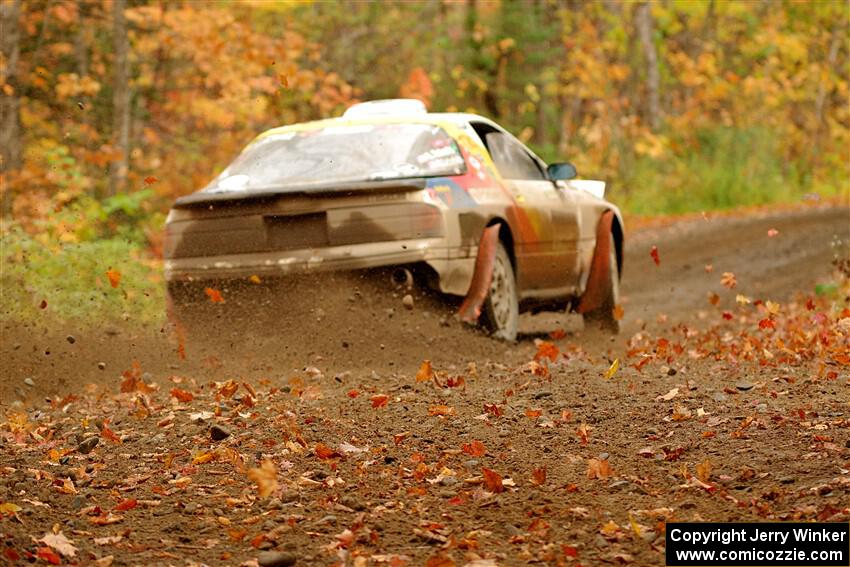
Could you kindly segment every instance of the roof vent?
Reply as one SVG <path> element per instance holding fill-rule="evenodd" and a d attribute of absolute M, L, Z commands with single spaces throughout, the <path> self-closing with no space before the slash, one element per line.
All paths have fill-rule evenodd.
<path fill-rule="evenodd" d="M 427 114 L 427 109 L 425 105 L 422 101 L 415 99 L 383 99 L 354 104 L 345 111 L 343 115 L 344 118 L 356 118 L 382 116 L 398 116 L 421 115 Z"/>

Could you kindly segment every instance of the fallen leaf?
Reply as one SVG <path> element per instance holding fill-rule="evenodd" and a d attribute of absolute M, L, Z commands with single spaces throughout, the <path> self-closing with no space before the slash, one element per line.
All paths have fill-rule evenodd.
<path fill-rule="evenodd" d="M 659 253 L 657 247 L 653 245 L 650 252 L 650 255 L 657 266 L 660 265 L 660 258 Z"/>
<path fill-rule="evenodd" d="M 545 466 L 536 468 L 532 471 L 532 483 L 538 486 L 545 484 L 547 475 L 547 470 Z"/>
<path fill-rule="evenodd" d="M 474 440 L 470 443 L 464 443 L 462 446 L 462 451 L 467 454 L 474 457 L 480 457 L 486 455 L 486 450 L 485 446 L 479 440 Z"/>
<path fill-rule="evenodd" d="M 379 394 L 377 395 L 371 396 L 370 401 L 371 399 L 371 404 L 373 408 L 380 408 L 386 406 L 388 402 L 389 397 L 384 394 Z"/>
<path fill-rule="evenodd" d="M 423 382 L 430 381 L 435 379 L 435 375 L 430 360 L 424 360 L 420 366 L 418 370 L 415 378 L 417 382 Z"/>
<path fill-rule="evenodd" d="M 657 401 L 669 401 L 676 397 L 679 393 L 678 387 L 673 388 L 665 394 L 661 395 L 656 398 Z"/>
<path fill-rule="evenodd" d="M 112 288 L 116 288 L 119 286 L 121 279 L 121 274 L 118 270 L 110 269 L 105 272 L 105 273 Z"/>
<path fill-rule="evenodd" d="M 496 493 L 500 493 L 504 491 L 504 487 L 502 477 L 496 472 L 487 468 L 482 468 L 482 475 L 483 473 L 485 487 L 491 492 Z"/>
<path fill-rule="evenodd" d="M 37 549 L 36 556 L 40 559 L 42 559 L 53 565 L 57 565 L 61 564 L 61 557 L 57 554 L 49 547 L 40 547 Z"/>
<path fill-rule="evenodd" d="M 587 477 L 590 479 L 603 479 L 612 475 L 613 471 L 607 459 L 602 459 L 592 458 L 588 460 Z"/>
<path fill-rule="evenodd" d="M 276 491 L 279 487 L 277 480 L 277 471 L 273 461 L 265 459 L 259 468 L 252 468 L 248 470 L 247 475 L 257 486 L 259 495 L 264 498 Z"/>
<path fill-rule="evenodd" d="M 619 367 L 619 360 L 617 357 L 605 373 L 604 376 L 605 379 L 610 379 L 614 376 L 617 371 Z"/>
<path fill-rule="evenodd" d="M 453 407 L 448 406 L 444 405 L 436 405 L 429 407 L 429 416 L 448 416 L 455 415 L 455 411 Z"/>
<path fill-rule="evenodd" d="M 254 274 L 255 275 L 252 275 L 248 278 L 250 283 L 254 284 L 258 284 L 262 283 L 262 281 L 260 277 Z"/>
<path fill-rule="evenodd" d="M 148 185 L 152 184 L 158 181 L 158 179 L 154 176 L 148 176 L 144 178 L 144 183 Z"/>
<path fill-rule="evenodd" d="M 559 348 L 551 342 L 543 341 L 539 341 L 537 352 L 534 357 L 534 360 L 548 359 L 552 362 L 555 362 L 560 354 Z"/>
<path fill-rule="evenodd" d="M 767 234 L 770 239 L 771 238 L 776 237 L 779 233 L 779 231 L 773 228 L 772 228 L 767 231 Z"/>
<path fill-rule="evenodd" d="M 314 448 L 314 452 L 316 456 L 323 460 L 335 458 L 338 458 L 342 456 L 340 453 L 321 443 L 317 443 Z"/>
<path fill-rule="evenodd" d="M 735 274 L 731 272 L 724 272 L 721 277 L 721 284 L 727 288 L 732 289 L 737 286 L 737 282 Z"/>
<path fill-rule="evenodd" d="M 708 300 L 711 305 L 716 306 L 718 305 L 720 301 L 720 296 L 713 292 L 709 292 L 708 295 Z"/>
<path fill-rule="evenodd" d="M 62 555 L 66 557 L 74 557 L 76 553 L 77 549 L 69 539 L 60 531 L 57 534 L 49 533 L 37 541 L 44 544 L 57 551 Z"/>
<path fill-rule="evenodd" d="M 114 507 L 114 511 L 118 512 L 130 510 L 137 507 L 138 503 L 137 499 L 130 498 L 132 499 L 126 499 L 124 500 Z"/>
<path fill-rule="evenodd" d="M 170 391 L 170 395 L 175 398 L 182 403 L 186 403 L 191 402 L 194 398 L 193 394 L 187 391 L 177 388 L 172 388 Z"/>
<path fill-rule="evenodd" d="M 576 432 L 577 436 L 579 437 L 581 445 L 584 446 L 588 444 L 589 440 L 589 435 L 591 428 L 587 424 L 583 422 L 579 427 Z"/>
<path fill-rule="evenodd" d="M 220 291 L 213 288 L 207 287 L 204 291 L 209 298 L 212 303 L 223 303 L 224 299 Z"/>
<path fill-rule="evenodd" d="M 702 462 L 696 465 L 696 475 L 699 480 L 708 484 L 712 469 L 712 465 L 710 460 L 707 459 Z"/>

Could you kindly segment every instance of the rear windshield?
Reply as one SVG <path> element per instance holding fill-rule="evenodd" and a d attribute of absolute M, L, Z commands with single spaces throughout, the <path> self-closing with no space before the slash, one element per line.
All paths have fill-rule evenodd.
<path fill-rule="evenodd" d="M 464 172 L 464 161 L 454 141 L 442 128 L 426 124 L 343 125 L 302 132 L 289 132 L 264 138 L 252 144 L 206 188 L 206 192 L 218 192 L 268 188 L 284 188 L 288 185 L 302 186 L 316 184 L 357 182 L 406 178 L 457 175 Z"/>

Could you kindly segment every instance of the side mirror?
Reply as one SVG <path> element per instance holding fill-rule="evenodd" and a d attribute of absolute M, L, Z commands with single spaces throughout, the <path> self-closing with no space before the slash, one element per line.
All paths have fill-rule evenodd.
<path fill-rule="evenodd" d="M 574 165 L 568 162 L 564 162 L 562 163 L 556 163 L 550 164 L 547 168 L 547 173 L 550 180 L 555 181 L 564 181 L 574 179 L 577 175 L 577 171 Z"/>

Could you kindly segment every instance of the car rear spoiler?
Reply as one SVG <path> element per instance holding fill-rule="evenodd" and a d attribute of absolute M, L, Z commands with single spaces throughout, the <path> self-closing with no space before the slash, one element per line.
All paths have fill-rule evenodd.
<path fill-rule="evenodd" d="M 281 196 L 296 194 L 314 196 L 338 196 L 359 193 L 397 193 L 418 191 L 426 188 L 427 178 L 407 178 L 409 179 L 369 181 L 350 183 L 331 183 L 300 185 L 292 185 L 276 188 L 267 188 L 248 190 L 224 191 L 201 191 L 176 199 L 174 206 L 178 208 L 187 208 L 203 204 L 221 202 L 264 200 L 274 199 Z"/>

